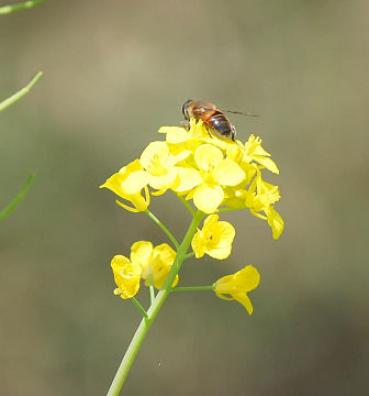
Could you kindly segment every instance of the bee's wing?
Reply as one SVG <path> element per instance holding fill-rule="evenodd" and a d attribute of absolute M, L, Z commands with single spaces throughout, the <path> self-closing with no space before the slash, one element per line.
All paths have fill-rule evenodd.
<path fill-rule="evenodd" d="M 224 112 L 240 115 L 254 117 L 259 117 L 259 115 L 257 114 L 246 112 L 235 111 L 229 110 L 223 110 Z"/>

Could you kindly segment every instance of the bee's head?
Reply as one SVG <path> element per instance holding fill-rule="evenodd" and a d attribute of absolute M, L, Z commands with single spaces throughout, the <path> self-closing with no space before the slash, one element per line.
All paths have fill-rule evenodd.
<path fill-rule="evenodd" d="M 185 101 L 182 106 L 182 112 L 185 119 L 188 120 L 190 119 L 189 108 L 193 101 L 194 100 L 190 99 L 186 101 Z"/>

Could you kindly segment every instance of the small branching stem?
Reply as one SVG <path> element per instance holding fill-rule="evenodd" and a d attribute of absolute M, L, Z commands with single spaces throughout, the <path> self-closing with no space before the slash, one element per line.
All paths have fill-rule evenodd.
<path fill-rule="evenodd" d="M 36 83 L 40 80 L 43 75 L 43 73 L 42 72 L 38 72 L 27 85 L 11 96 L 0 103 L 0 112 L 4 110 L 9 107 L 15 103 L 28 93 Z"/>
<path fill-rule="evenodd" d="M 47 0 L 29 0 L 16 4 L 8 5 L 0 7 L 0 15 L 5 15 L 19 11 L 30 9 L 46 1 Z"/>

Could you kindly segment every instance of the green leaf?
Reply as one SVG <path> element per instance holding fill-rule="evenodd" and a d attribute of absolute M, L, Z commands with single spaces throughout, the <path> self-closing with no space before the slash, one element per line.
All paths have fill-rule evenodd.
<path fill-rule="evenodd" d="M 2 221 L 10 215 L 15 209 L 23 200 L 27 194 L 30 188 L 33 183 L 35 178 L 35 174 L 31 174 L 23 185 L 21 189 L 18 193 L 13 199 L 5 208 L 0 211 L 0 221 Z"/>

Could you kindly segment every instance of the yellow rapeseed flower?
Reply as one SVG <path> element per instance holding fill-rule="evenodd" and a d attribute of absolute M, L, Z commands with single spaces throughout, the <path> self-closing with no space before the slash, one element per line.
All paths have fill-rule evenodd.
<path fill-rule="evenodd" d="M 247 294 L 249 292 L 255 289 L 260 284 L 260 275 L 256 268 L 251 265 L 247 265 L 241 270 L 233 274 L 225 276 L 217 280 L 214 285 L 214 290 L 217 296 L 225 300 L 234 300 L 242 304 L 250 315 L 253 313 L 253 306 L 250 299 Z"/>
<path fill-rule="evenodd" d="M 114 291 L 114 295 L 120 295 L 122 299 L 127 299 L 131 298 L 136 295 L 139 289 L 140 285 L 140 279 L 142 271 L 140 267 L 134 264 L 126 257 L 122 255 L 115 255 L 111 261 L 111 265 L 115 282 L 117 287 Z"/>
<path fill-rule="evenodd" d="M 143 169 L 138 159 L 122 168 L 105 181 L 99 188 L 106 188 L 112 191 L 117 195 L 125 200 L 130 202 L 133 206 L 130 206 L 118 200 L 115 201 L 118 205 L 132 212 L 140 212 L 146 210 L 150 203 L 150 195 L 147 187 L 148 181 L 147 173 Z M 142 190 L 146 193 L 143 197 Z"/>
<path fill-rule="evenodd" d="M 251 134 L 248 140 L 245 144 L 244 151 L 244 155 L 243 159 L 247 162 L 254 161 L 263 166 L 267 169 L 276 174 L 279 174 L 279 170 L 277 166 L 274 161 L 270 158 L 270 154 L 261 147 L 262 139 Z"/>
<path fill-rule="evenodd" d="M 208 143 L 199 146 L 195 151 L 194 156 L 194 160 L 201 177 L 201 182 L 186 198 L 193 198 L 194 205 L 203 212 L 209 214 L 214 213 L 222 203 L 225 196 L 223 187 L 235 186 L 241 183 L 245 177 L 245 173 L 237 163 L 229 159 L 225 159 L 222 150 L 215 146 Z"/>
<path fill-rule="evenodd" d="M 166 142 L 158 141 L 149 144 L 143 152 L 140 159 L 140 163 L 147 172 L 148 179 L 148 183 L 153 189 L 159 190 L 154 195 L 159 195 L 164 193 L 170 188 L 174 190 L 182 190 L 186 191 L 191 189 L 196 183 L 196 174 L 189 174 L 190 183 L 186 184 L 186 186 L 181 185 L 182 179 L 183 179 L 182 174 L 187 171 L 182 167 L 176 166 L 177 163 L 185 159 L 190 153 L 186 151 L 179 151 L 175 154 L 170 152 L 170 150 Z"/>
<path fill-rule="evenodd" d="M 153 286 L 159 289 L 164 285 L 166 278 L 176 258 L 176 253 L 168 244 L 164 243 L 154 247 L 152 243 L 148 241 L 137 241 L 131 247 L 130 259 L 122 255 L 115 255 L 111 261 L 111 265 L 115 282 L 117 287 L 114 291 L 114 295 L 119 295 L 124 299 L 128 299 L 135 296 L 138 292 L 140 287 L 140 279 L 144 280 L 146 286 Z M 175 287 L 180 279 L 177 274 L 172 286 Z"/>
<path fill-rule="evenodd" d="M 147 286 L 153 285 L 155 288 L 160 289 L 164 284 L 166 278 L 175 260 L 176 253 L 168 244 L 164 243 L 154 247 L 152 243 L 148 241 L 138 241 L 131 246 L 131 261 L 142 269 L 141 276 Z M 173 283 L 173 288 L 178 283 L 179 277 L 177 275 Z"/>
<path fill-rule="evenodd" d="M 263 180 L 263 171 L 268 170 L 276 174 L 280 173 L 279 169 L 268 153 L 262 146 L 262 141 L 259 136 L 251 135 L 245 144 L 238 140 L 222 139 L 212 133 L 201 120 L 191 119 L 189 131 L 182 127 L 163 127 L 158 131 L 166 135 L 166 141 L 152 141 L 144 150 L 139 159 L 132 162 L 113 175 L 101 186 L 110 189 L 130 204 L 120 201 L 116 202 L 124 208 L 133 212 L 145 211 L 150 203 L 150 186 L 152 195 L 161 195 L 169 189 L 188 200 L 192 200 L 195 207 L 207 214 L 216 213 L 220 207 L 225 208 L 241 209 L 248 208 L 252 214 L 266 221 L 272 230 L 273 238 L 278 239 L 284 230 L 284 221 L 273 206 L 280 198 L 279 187 Z"/>
<path fill-rule="evenodd" d="M 219 215 L 211 215 L 206 218 L 202 229 L 197 231 L 192 240 L 192 248 L 195 254 L 196 258 L 200 258 L 207 254 L 212 257 L 218 259 L 225 259 L 230 255 L 235 234 L 235 230 L 232 224 L 225 221 L 219 221 Z"/>

